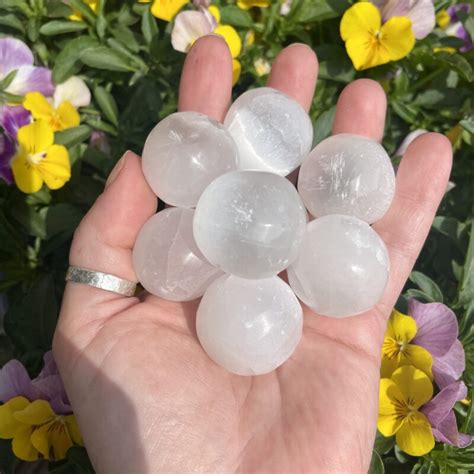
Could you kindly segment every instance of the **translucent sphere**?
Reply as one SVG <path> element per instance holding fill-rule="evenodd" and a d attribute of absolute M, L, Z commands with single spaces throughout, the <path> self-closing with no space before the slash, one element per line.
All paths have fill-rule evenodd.
<path fill-rule="evenodd" d="M 146 222 L 140 231 L 136 240 L 133 251 L 133 263 L 136 275 L 144 288 L 149 292 L 157 296 L 174 301 L 185 301 L 192 300 L 201 296 L 212 281 L 223 273 L 207 262 L 197 247 L 193 237 L 192 226 L 194 211 L 190 209 L 176 208 L 168 208 L 154 215 Z"/>
<path fill-rule="evenodd" d="M 227 172 L 238 169 L 238 150 L 232 138 L 224 126 L 204 115 L 194 112 L 178 112 L 170 115 L 156 125 L 147 138 L 143 151 L 142 164 L 144 175 L 152 189 L 159 198 L 170 205 L 182 207 L 194 207 L 204 189 L 217 177 Z"/>
<path fill-rule="evenodd" d="M 270 372 L 285 362 L 293 353 L 300 340 L 302 332 L 302 308 L 290 287 L 278 277 L 259 280 L 242 279 L 234 276 L 224 275 L 213 282 L 206 291 L 200 303 L 197 313 L 196 325 L 198 338 L 204 350 L 215 362 L 229 371 L 241 375 L 258 375 Z"/>
<path fill-rule="evenodd" d="M 221 176 L 208 186 L 200 198 L 196 208 L 194 220 L 194 236 L 198 246 L 208 261 L 228 273 L 245 278 L 257 279 L 272 276 L 283 270 L 295 259 L 304 234 L 306 223 L 306 212 L 302 202 L 294 186 L 286 179 L 275 174 L 258 171 L 236 171 Z"/>
<path fill-rule="evenodd" d="M 288 276 L 290 285 L 300 299 L 317 313 L 327 316 L 340 317 L 355 315 L 371 309 L 381 298 L 387 283 L 389 267 L 389 260 L 386 248 L 381 238 L 368 224 L 354 217 L 341 215 L 329 215 L 311 221 L 308 225 L 298 258 L 288 269 Z"/>
<path fill-rule="evenodd" d="M 332 214 L 352 215 L 369 223 L 375 222 L 385 214 L 393 199 L 395 188 L 395 179 L 394 170 L 388 155 L 380 144 L 370 139 L 361 136 L 349 134 L 339 134 L 327 138 L 315 147 L 301 165 L 298 181 L 298 190 L 309 212 L 316 217 Z"/>
<path fill-rule="evenodd" d="M 311 121 L 308 115 L 299 103 L 282 93 L 272 88 L 265 87 L 248 91 L 241 95 L 230 108 L 224 122 L 238 146 L 240 155 L 240 169 L 246 169 L 268 171 L 285 176 L 298 167 L 311 148 L 313 135 L 313 129 Z"/>

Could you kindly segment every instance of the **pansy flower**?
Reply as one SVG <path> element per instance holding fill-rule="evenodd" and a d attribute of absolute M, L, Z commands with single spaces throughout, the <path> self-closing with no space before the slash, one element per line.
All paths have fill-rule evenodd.
<path fill-rule="evenodd" d="M 139 0 L 139 3 L 149 3 L 152 1 L 151 10 L 152 15 L 160 19 L 168 22 L 172 21 L 177 14 L 185 5 L 189 3 L 189 0 L 143 0 Z"/>
<path fill-rule="evenodd" d="M 237 6 L 242 9 L 244 10 L 248 10 L 253 7 L 266 8 L 271 4 L 270 0 L 237 0 Z"/>
<path fill-rule="evenodd" d="M 26 193 L 33 193 L 39 191 L 44 183 L 51 189 L 60 189 L 70 178 L 71 172 L 68 151 L 63 145 L 55 145 L 53 129 L 45 122 L 40 120 L 21 128 L 18 132 L 18 139 L 19 147 L 16 154 L 11 163 L 13 173 L 15 181 L 19 189 Z"/>
<path fill-rule="evenodd" d="M 340 33 L 345 45 L 348 54 L 357 70 L 361 70 L 373 67 L 403 58 L 411 51 L 415 43 L 415 39 L 412 29 L 412 20 L 406 16 L 400 16 L 392 17 L 382 24 L 382 16 L 378 8 L 370 2 L 359 2 L 347 9 L 341 20 L 340 27 Z"/>
<path fill-rule="evenodd" d="M 462 12 L 468 14 L 472 7 L 470 4 L 464 3 L 459 3 L 451 6 L 446 10 L 447 18 L 445 16 L 444 28 L 448 36 L 454 36 L 462 40 L 465 43 L 459 49 L 460 52 L 464 53 L 472 49 L 474 46 L 470 35 L 459 18 L 458 13 Z"/>
<path fill-rule="evenodd" d="M 54 88 L 51 77 L 51 71 L 46 68 L 33 66 L 34 59 L 32 52 L 24 42 L 14 38 L 8 37 L 4 38 L 0 38 L 0 81 L 5 79 L 10 74 L 15 74 L 13 78 L 4 91 L 8 93 L 21 96 L 32 90 L 41 92 L 43 95 L 48 96 L 52 95 Z"/>

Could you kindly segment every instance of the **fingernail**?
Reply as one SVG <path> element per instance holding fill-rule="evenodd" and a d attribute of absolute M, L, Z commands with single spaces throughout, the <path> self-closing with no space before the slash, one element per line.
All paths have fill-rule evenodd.
<path fill-rule="evenodd" d="M 126 156 L 129 152 L 130 151 L 126 151 L 124 154 L 115 165 L 108 177 L 105 186 L 106 187 L 110 186 L 117 178 L 124 165 Z"/>

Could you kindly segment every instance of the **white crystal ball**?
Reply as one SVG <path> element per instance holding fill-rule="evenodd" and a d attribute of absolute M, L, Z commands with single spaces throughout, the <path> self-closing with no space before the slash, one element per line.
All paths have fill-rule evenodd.
<path fill-rule="evenodd" d="M 149 292 L 157 296 L 174 301 L 185 301 L 192 300 L 201 296 L 212 281 L 223 273 L 207 262 L 197 247 L 193 237 L 192 227 L 194 210 L 181 208 L 168 208 L 154 215 L 146 222 L 140 231 L 136 240 L 133 251 L 133 263 L 136 275 L 144 288 Z"/>
<path fill-rule="evenodd" d="M 265 87 L 247 91 L 238 98 L 229 109 L 224 122 L 238 146 L 240 155 L 240 169 L 246 169 L 268 171 L 285 176 L 298 167 L 311 148 L 313 136 L 313 128 L 310 118 L 300 104 L 286 95 L 272 88 Z"/>
<path fill-rule="evenodd" d="M 393 166 L 388 155 L 382 146 L 377 142 L 365 137 L 349 134 L 339 134 L 327 138 L 315 147 L 301 165 L 298 181 L 298 190 L 309 212 L 316 217 L 332 214 L 340 214 L 351 215 L 370 223 L 377 221 L 386 213 L 393 199 L 395 188 L 395 178 Z"/>
<path fill-rule="evenodd" d="M 142 164 L 144 175 L 155 194 L 166 203 L 174 206 L 185 207 L 194 207 L 204 189 L 217 177 L 227 172 L 238 169 L 238 150 L 232 138 L 224 126 L 202 114 L 194 112 L 179 112 L 170 115 L 156 125 L 147 138 L 143 151 Z"/>
<path fill-rule="evenodd" d="M 308 225 L 298 258 L 288 269 L 289 282 L 298 297 L 318 314 L 335 317 L 344 317 L 358 314 L 370 309 L 380 300 L 387 283 L 389 268 L 389 260 L 386 248 L 381 238 L 368 224 L 352 216 L 336 215 L 329 215 L 311 221 Z"/>
<path fill-rule="evenodd" d="M 250 280 L 228 275 L 223 275 L 212 283 L 206 291 L 200 303 L 197 313 L 196 325 L 198 338 L 204 350 L 215 362 L 229 371 L 241 375 L 260 375 L 270 372 L 285 362 L 293 353 L 300 340 L 302 332 L 302 308 L 290 287 L 278 277 L 259 280 Z"/>
<path fill-rule="evenodd" d="M 198 202 L 194 218 L 194 236 L 198 246 L 207 260 L 227 273 L 246 278 L 256 279 L 270 277 L 283 270 L 296 258 L 306 228 L 306 210 L 295 188 L 287 179 L 272 173 L 257 171 L 235 171 L 219 177 L 206 188 Z"/>

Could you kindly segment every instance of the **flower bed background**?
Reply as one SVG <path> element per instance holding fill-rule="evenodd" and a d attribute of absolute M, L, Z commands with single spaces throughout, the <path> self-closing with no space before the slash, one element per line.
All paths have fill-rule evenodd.
<path fill-rule="evenodd" d="M 178 82 L 185 52 L 197 37 L 212 32 L 225 37 L 234 59 L 234 97 L 253 87 L 264 85 L 273 59 L 283 46 L 298 40 L 316 49 L 321 67 L 312 110 L 316 144 L 330 134 L 337 96 L 346 84 L 359 76 L 379 80 L 389 97 L 384 145 L 393 158 L 395 167 L 411 132 L 421 129 L 445 133 L 454 145 L 455 157 L 451 182 L 427 242 L 396 309 L 404 314 L 394 313 L 383 345 L 382 386 L 392 383 L 404 391 L 419 370 L 427 389 L 419 393 L 417 412 L 429 418 L 431 434 L 438 442 L 433 449 L 426 437 L 417 444 L 417 454 L 404 442 L 402 430 L 396 433 L 385 428 L 381 415 L 377 434 L 371 472 L 464 473 L 474 469 L 474 447 L 465 447 L 472 439 L 456 433 L 474 433 L 472 402 L 474 381 L 474 237 L 472 220 L 474 161 L 473 11 L 452 1 L 380 1 L 357 3 L 346 0 L 226 1 L 162 1 L 0 0 L 0 294 L 0 312 L 4 329 L 0 336 L 0 366 L 15 358 L 0 371 L 0 401 L 15 400 L 15 417 L 42 439 L 42 427 L 54 422 L 54 414 L 65 416 L 71 441 L 49 441 L 54 449 L 49 461 L 29 462 L 28 467 L 52 472 L 77 473 L 93 472 L 76 429 L 49 351 L 61 300 L 71 238 L 75 227 L 99 194 L 113 165 L 127 148 L 140 154 L 146 135 L 160 119 L 176 110 Z M 2 430 L 7 404 L 0 407 L 0 470 L 11 474 L 25 464 L 11 451 L 14 434 Z M 442 345 L 433 345 L 422 320 L 428 311 L 441 328 Z M 42 412 L 44 425 L 32 426 L 27 415 Z M 371 48 L 365 46 L 371 30 L 381 30 Z M 433 407 L 443 403 L 442 419 L 433 417 Z M 40 451 L 32 449 L 29 460 L 43 457 Z M 385 411 L 393 401 L 380 396 Z M 465 351 L 466 369 L 459 364 Z M 421 306 L 434 301 L 445 305 Z M 454 353 L 454 362 L 446 360 Z"/>

